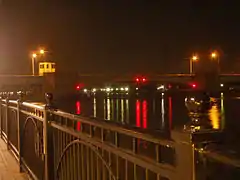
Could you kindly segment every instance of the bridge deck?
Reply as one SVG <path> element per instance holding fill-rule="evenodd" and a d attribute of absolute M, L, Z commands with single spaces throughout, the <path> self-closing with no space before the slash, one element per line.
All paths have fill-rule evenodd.
<path fill-rule="evenodd" d="M 24 173 L 19 173 L 19 167 L 16 160 L 14 158 L 12 154 L 7 149 L 6 143 L 0 138 L 0 180 L 27 180 L 29 179 L 27 175 Z"/>

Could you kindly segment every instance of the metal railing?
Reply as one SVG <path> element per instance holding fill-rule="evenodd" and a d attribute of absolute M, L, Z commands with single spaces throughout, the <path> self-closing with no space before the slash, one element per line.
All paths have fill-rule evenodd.
<path fill-rule="evenodd" d="M 172 139 L 165 139 L 148 134 L 139 132 L 102 121 L 78 116 L 61 111 L 52 107 L 51 102 L 52 95 L 47 94 L 48 104 L 38 104 L 22 102 L 21 98 L 18 100 L 0 99 L 0 131 L 1 136 L 6 142 L 8 149 L 12 151 L 19 163 L 20 171 L 27 171 L 33 179 L 40 179 L 51 180 L 55 179 L 68 180 L 143 180 L 175 180 L 179 179 L 190 180 L 194 179 L 194 152 L 189 133 L 178 131 L 172 131 Z"/>

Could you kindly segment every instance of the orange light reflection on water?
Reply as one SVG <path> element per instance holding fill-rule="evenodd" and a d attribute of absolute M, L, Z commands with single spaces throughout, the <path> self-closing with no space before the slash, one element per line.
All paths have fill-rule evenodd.
<path fill-rule="evenodd" d="M 214 105 L 209 111 L 209 118 L 211 122 L 213 130 L 214 129 L 220 129 L 220 115 L 219 110 L 217 106 L 218 105 Z"/>

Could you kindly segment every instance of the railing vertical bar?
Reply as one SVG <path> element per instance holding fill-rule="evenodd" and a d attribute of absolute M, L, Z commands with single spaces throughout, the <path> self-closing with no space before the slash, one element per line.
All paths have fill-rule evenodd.
<path fill-rule="evenodd" d="M 71 148 L 73 147 L 68 147 L 70 148 L 66 151 L 68 151 L 67 155 L 68 153 L 67 159 L 68 157 L 68 174 L 69 174 L 68 178 L 71 180 L 72 180 L 72 169 L 73 171 L 72 166 L 72 155 Z M 71 136 L 73 135 L 68 134 L 67 138 L 68 136 L 67 140 L 68 138 L 68 143 L 72 142 L 71 141 Z"/>
<path fill-rule="evenodd" d="M 108 152 L 108 157 L 109 155 L 108 159 L 109 157 L 109 161 L 108 164 L 110 168 L 112 165 L 111 156 L 111 152 Z M 111 173 L 109 173 L 109 179 L 111 179 Z"/>
<path fill-rule="evenodd" d="M 85 173 L 86 172 L 85 169 L 84 160 L 85 162 L 84 155 L 84 148 L 82 144 L 81 145 L 81 159 L 82 173 L 81 171 L 82 175 L 82 179 L 85 180 L 86 179 L 85 176 L 86 178 Z"/>
<path fill-rule="evenodd" d="M 161 178 L 160 174 L 157 174 L 157 180 L 160 180 Z"/>
<path fill-rule="evenodd" d="M 2 139 L 2 120 L 3 122 L 2 113 L 2 99 L 0 96 L 0 136 Z"/>
<path fill-rule="evenodd" d="M 128 161 L 129 160 L 125 159 L 125 180 L 128 180 Z"/>
<path fill-rule="evenodd" d="M 95 173 L 94 169 L 95 171 L 93 160 L 93 152 L 91 149 L 90 154 L 91 158 L 90 156 L 91 160 L 91 179 L 95 179 L 94 173 Z"/>
<path fill-rule="evenodd" d="M 73 163 L 74 161 L 73 165 L 74 163 L 73 170 L 73 179 L 76 180 L 77 180 L 77 171 L 76 170 L 78 167 L 76 169 L 77 163 L 78 156 L 77 158 L 78 153 L 76 153 L 77 144 L 79 143 L 73 145 L 73 157 L 72 155 L 73 159 Z"/>
<path fill-rule="evenodd" d="M 66 156 L 63 156 L 63 167 L 62 171 L 64 171 L 64 179 L 68 179 L 67 174 L 68 176 L 67 172 L 67 170 L 66 163 L 67 165 L 66 159 L 67 161 Z M 66 134 L 67 133 L 63 132 L 63 150 L 65 148 L 66 144 Z"/>
<path fill-rule="evenodd" d="M 149 169 L 145 169 L 145 179 L 148 180 L 149 179 L 148 170 Z"/>
<path fill-rule="evenodd" d="M 134 162 L 134 180 L 137 180 L 137 175 L 136 168 L 136 164 Z"/>
<path fill-rule="evenodd" d="M 59 145 L 60 147 L 59 152 L 59 156 L 60 154 L 59 158 L 59 160 L 61 156 L 63 151 L 63 132 L 59 130 L 60 136 L 60 145 Z M 60 163 L 61 170 L 60 168 L 61 178 L 65 179 L 63 178 L 65 178 L 64 172 L 64 168 L 63 163 L 64 159 L 62 159 Z"/>
<path fill-rule="evenodd" d="M 97 163 L 96 161 L 97 174 L 97 180 L 100 180 L 100 176 L 99 169 L 100 168 L 99 165 L 99 158 L 97 154 L 96 159 Z M 97 152 L 99 152 L 99 148 L 97 146 Z"/>
<path fill-rule="evenodd" d="M 106 178 L 106 174 L 105 169 L 106 168 L 102 160 L 102 166 L 103 180 L 107 179 Z M 104 150 L 102 148 L 102 157 L 104 160 Z"/>
<path fill-rule="evenodd" d="M 19 157 L 18 162 L 19 160 L 19 171 L 22 172 L 22 148 L 21 133 L 20 118 L 20 100 L 18 100 L 17 103 L 17 125 L 18 145 Z"/>
<path fill-rule="evenodd" d="M 76 153 L 77 159 L 76 157 L 77 161 L 77 166 L 76 170 L 77 172 L 77 176 L 76 180 L 81 179 L 82 169 L 81 162 L 80 164 L 81 159 L 80 154 L 80 145 L 81 144 L 77 143 L 77 148 Z"/>
<path fill-rule="evenodd" d="M 119 177 L 119 159 L 117 154 L 116 156 L 116 174 L 117 180 Z"/>
<path fill-rule="evenodd" d="M 10 145 L 9 132 L 9 126 L 8 111 L 8 99 L 6 99 L 6 113 L 5 117 L 6 129 L 7 143 L 7 149 L 9 150 L 10 149 Z"/>
<path fill-rule="evenodd" d="M 87 163 L 87 180 L 90 180 L 90 163 L 89 152 L 89 148 L 90 147 L 86 146 L 86 149 L 87 153 L 86 151 Z"/>

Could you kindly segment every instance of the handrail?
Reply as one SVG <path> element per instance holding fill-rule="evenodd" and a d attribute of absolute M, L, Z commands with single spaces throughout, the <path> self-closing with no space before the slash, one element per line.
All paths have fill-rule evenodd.
<path fill-rule="evenodd" d="M 71 119 L 77 121 L 94 126 L 112 131 L 126 135 L 136 138 L 144 140 L 150 142 L 163 145 L 170 147 L 174 147 L 174 142 L 171 140 L 167 140 L 160 137 L 157 138 L 151 135 L 147 134 L 128 129 L 125 128 L 127 127 L 120 127 L 114 124 L 110 124 L 102 121 L 97 121 L 93 119 L 82 117 L 68 113 L 59 110 L 57 111 L 52 111 L 53 114 L 56 115 Z"/>
<path fill-rule="evenodd" d="M 23 101 L 22 105 L 27 107 L 34 108 L 40 110 L 44 110 L 45 107 L 43 106 L 37 105 L 32 103 L 24 102 Z"/>

